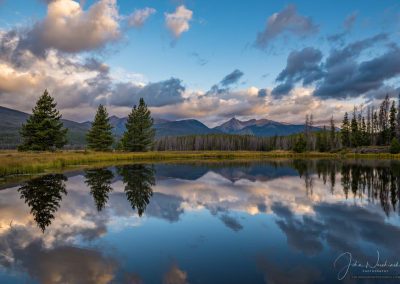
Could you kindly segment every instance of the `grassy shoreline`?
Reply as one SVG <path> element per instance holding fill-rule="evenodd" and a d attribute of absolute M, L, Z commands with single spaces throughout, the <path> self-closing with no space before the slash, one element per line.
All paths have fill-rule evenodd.
<path fill-rule="evenodd" d="M 6 151 L 0 151 L 0 178 L 11 175 L 32 174 L 43 173 L 47 171 L 64 169 L 74 166 L 80 166 L 84 167 L 90 165 L 101 164 L 105 166 L 123 162 L 150 162 L 212 160 L 231 160 L 240 159 L 253 160 L 277 158 L 318 158 L 357 159 L 361 158 L 374 159 L 400 159 L 400 154 L 394 155 L 385 153 L 375 154 L 341 153 L 324 153 L 316 152 L 296 153 L 288 151 L 255 152 L 247 151 L 207 151 L 185 152 L 151 152 L 137 153 L 115 152 L 64 151 L 60 152 L 28 152 Z"/>

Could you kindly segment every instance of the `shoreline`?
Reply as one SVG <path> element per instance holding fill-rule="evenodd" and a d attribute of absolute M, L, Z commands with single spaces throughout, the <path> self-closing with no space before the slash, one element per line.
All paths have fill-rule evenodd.
<path fill-rule="evenodd" d="M 50 171 L 57 171 L 73 167 L 79 167 L 86 168 L 92 166 L 110 166 L 116 163 L 128 162 L 168 162 L 191 161 L 208 161 L 257 160 L 283 158 L 292 159 L 315 159 L 319 158 L 348 159 L 385 159 L 400 160 L 400 154 L 380 153 L 370 153 L 366 154 L 356 153 L 333 153 L 313 152 L 297 153 L 289 151 L 275 151 L 265 152 L 243 151 L 200 151 L 182 152 L 178 151 L 146 152 L 135 153 L 129 152 L 102 152 L 80 151 L 40 152 L 23 152 L 4 150 L 0 152 L 0 177 L 5 177 L 13 175 L 38 174 Z"/>

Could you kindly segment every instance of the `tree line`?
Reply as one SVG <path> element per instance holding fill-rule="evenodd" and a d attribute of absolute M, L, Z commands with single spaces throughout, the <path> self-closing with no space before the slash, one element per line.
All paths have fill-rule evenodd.
<path fill-rule="evenodd" d="M 57 104 L 46 89 L 43 94 L 38 100 L 32 111 L 32 115 L 27 119 L 26 123 L 22 125 L 20 133 L 22 138 L 22 144 L 17 148 L 22 151 L 45 151 L 59 149 L 66 145 L 67 141 L 67 129 L 64 128 L 61 119 L 62 116 L 56 108 Z M 126 124 L 126 129 L 121 140 L 116 144 L 118 149 L 126 151 L 147 151 L 153 149 L 155 133 L 153 126 L 153 119 L 149 110 L 143 98 L 140 98 L 139 105 L 133 107 Z M 105 106 L 99 105 L 98 109 L 91 127 L 86 136 L 87 144 L 88 149 L 98 151 L 107 151 L 111 150 L 115 142 L 112 132 L 112 127 L 110 123 L 110 119 Z"/>
<path fill-rule="evenodd" d="M 396 102 L 387 95 L 378 108 L 369 107 L 365 110 L 363 106 L 354 107 L 351 119 L 346 111 L 339 131 L 332 116 L 328 126 L 318 127 L 314 126 L 314 120 L 312 115 L 306 115 L 303 133 L 286 136 L 260 137 L 249 135 L 212 134 L 206 135 L 172 136 L 162 137 L 156 140 L 151 113 L 143 99 L 139 100 L 138 106 L 134 106 L 127 119 L 126 130 L 119 141 L 115 141 L 112 132 L 109 116 L 105 106 L 99 105 L 92 125 L 86 136 L 87 148 L 96 151 L 107 151 L 114 148 L 125 151 L 147 151 L 151 150 L 164 151 L 191 151 L 212 150 L 235 151 L 241 150 L 256 151 L 291 150 L 296 152 L 313 151 L 325 152 L 330 151 L 338 151 L 344 148 L 353 148 L 369 146 L 390 146 L 390 153 L 400 153 L 400 97 L 396 108 Z M 63 127 L 60 113 L 56 108 L 57 104 L 46 90 L 36 103 L 31 115 L 20 131 L 23 141 L 18 150 L 27 150 L 42 151 L 60 149 L 67 143 L 66 135 L 68 130 Z"/>
<path fill-rule="evenodd" d="M 394 100 L 390 100 L 389 96 L 387 95 L 378 108 L 369 107 L 365 110 L 362 105 L 359 107 L 354 106 L 351 121 L 347 112 L 344 115 L 344 116 L 341 128 L 341 142 L 344 147 L 375 146 L 385 146 L 390 145 L 391 152 L 400 152 L 400 146 L 399 142 L 400 138 L 400 97 L 396 108 L 396 103 Z"/>

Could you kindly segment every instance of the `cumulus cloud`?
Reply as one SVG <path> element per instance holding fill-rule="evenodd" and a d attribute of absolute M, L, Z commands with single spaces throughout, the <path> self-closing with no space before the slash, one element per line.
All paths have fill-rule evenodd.
<path fill-rule="evenodd" d="M 281 11 L 270 16 L 267 21 L 265 29 L 257 34 L 256 45 L 260 48 L 265 48 L 269 46 L 274 39 L 281 35 L 285 33 L 290 33 L 290 34 L 302 37 L 314 34 L 319 30 L 318 26 L 314 24 L 311 18 L 299 14 L 295 6 L 293 5 L 289 5 Z"/>
<path fill-rule="evenodd" d="M 156 10 L 153 8 L 145 7 L 147 8 L 135 10 L 129 17 L 128 20 L 128 24 L 131 28 L 132 27 L 138 28 L 143 26 L 146 21 L 152 14 L 156 13 Z"/>
<path fill-rule="evenodd" d="M 188 31 L 190 27 L 189 23 L 191 20 L 194 12 L 188 9 L 183 5 L 177 7 L 175 12 L 173 13 L 165 13 L 165 22 L 167 27 L 171 32 L 175 38 L 180 38 L 181 34 Z"/>
<path fill-rule="evenodd" d="M 101 0 L 92 5 L 87 11 L 84 11 L 78 2 L 71 0 L 58 0 L 49 2 L 46 17 L 34 25 L 32 29 L 28 31 L 20 41 L 21 48 L 28 49 L 34 54 L 43 56 L 48 49 L 53 48 L 65 52 L 74 53 L 102 48 L 108 43 L 118 40 L 121 35 L 119 28 L 119 14 L 117 8 L 116 0 Z"/>

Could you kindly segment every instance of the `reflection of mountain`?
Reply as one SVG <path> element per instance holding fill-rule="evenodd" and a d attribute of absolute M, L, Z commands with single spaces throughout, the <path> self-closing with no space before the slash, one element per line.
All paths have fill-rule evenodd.
<path fill-rule="evenodd" d="M 67 194 L 65 184 L 64 182 L 68 179 L 63 174 L 51 174 L 29 180 L 18 189 L 18 190 L 22 197 L 31 209 L 31 212 L 36 222 L 43 232 L 45 231 L 46 227 L 50 225 L 55 213 L 59 208 L 62 198 L 62 194 Z"/>
<path fill-rule="evenodd" d="M 274 162 L 253 162 L 209 163 L 204 162 L 196 164 L 174 164 L 176 165 L 168 164 L 159 164 L 155 165 L 157 179 L 163 179 L 170 178 L 186 180 L 197 180 L 206 174 L 211 171 L 233 182 L 243 179 L 251 181 L 265 181 L 286 176 L 294 176 L 298 175 L 297 171 L 292 167 L 286 164 L 280 163 L 278 164 Z"/>
<path fill-rule="evenodd" d="M 110 170 L 103 168 L 99 169 L 93 169 L 85 171 L 86 184 L 90 187 L 90 193 L 93 197 L 98 211 L 101 211 L 107 203 L 109 194 L 112 190 L 111 184 L 113 177 L 114 179 L 114 174 Z"/>
<path fill-rule="evenodd" d="M 153 194 L 152 186 L 156 185 L 154 175 L 155 171 L 152 165 L 136 164 L 132 164 L 134 165 L 129 165 L 117 167 L 119 174 L 123 177 L 123 181 L 125 184 L 125 191 L 127 198 L 131 204 L 132 208 L 137 210 L 140 217 L 146 209 L 146 208 L 150 201 L 150 199 Z"/>

